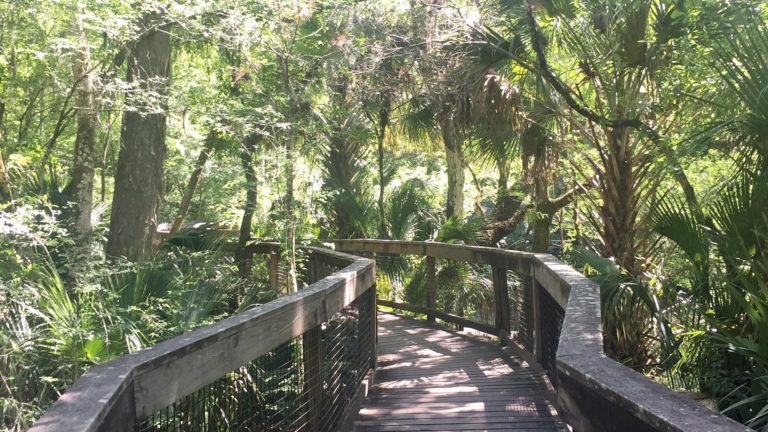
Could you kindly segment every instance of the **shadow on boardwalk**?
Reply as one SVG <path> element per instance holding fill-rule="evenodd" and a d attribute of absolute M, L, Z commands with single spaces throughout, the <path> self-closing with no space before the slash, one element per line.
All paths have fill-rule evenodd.
<path fill-rule="evenodd" d="M 426 322 L 387 313 L 379 313 L 379 345 L 376 384 L 361 410 L 355 423 L 355 431 L 480 431 L 484 430 L 545 431 L 560 431 L 567 430 L 557 416 L 543 371 L 507 354 L 498 346 L 482 339 L 445 330 Z"/>

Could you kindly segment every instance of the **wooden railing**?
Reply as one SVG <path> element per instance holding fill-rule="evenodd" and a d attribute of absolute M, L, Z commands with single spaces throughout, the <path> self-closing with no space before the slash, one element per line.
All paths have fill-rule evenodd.
<path fill-rule="evenodd" d="M 389 266 L 393 257 L 414 256 L 424 257 L 423 268 L 426 273 L 426 292 L 421 305 L 393 299 L 379 299 L 377 304 L 425 315 L 430 320 L 438 319 L 449 324 L 472 328 L 499 336 L 502 342 L 515 346 L 532 361 L 539 362 L 548 373 L 556 389 L 560 413 L 575 431 L 747 431 L 751 429 L 708 409 L 702 405 L 604 356 L 599 286 L 553 256 L 492 248 L 454 245 L 436 243 L 377 240 L 334 240 L 336 249 L 373 258 L 377 261 L 379 279 L 384 277 L 384 267 Z M 474 278 L 489 275 L 492 282 L 492 305 L 487 305 L 485 299 L 459 299 L 438 284 L 437 264 L 445 261 L 472 265 Z M 440 302 L 448 293 L 452 302 Z M 494 314 L 483 313 L 491 309 Z"/>
<path fill-rule="evenodd" d="M 375 269 L 373 261 L 325 249 L 304 247 L 309 256 L 309 286 L 300 291 L 210 325 L 165 341 L 138 352 L 88 369 L 35 425 L 30 432 L 176 430 L 288 430 L 313 431 L 345 428 L 363 396 L 364 384 L 371 379 L 376 357 L 375 342 L 376 323 Z M 262 253 L 273 253 L 276 247 L 267 245 Z"/>

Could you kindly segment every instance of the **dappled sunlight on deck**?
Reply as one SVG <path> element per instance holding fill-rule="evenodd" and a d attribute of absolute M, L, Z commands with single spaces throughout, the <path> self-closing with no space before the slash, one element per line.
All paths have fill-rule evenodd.
<path fill-rule="evenodd" d="M 454 333 L 424 322 L 389 314 L 379 313 L 379 353 L 375 387 L 359 414 L 355 425 L 356 431 L 468 431 L 491 430 L 526 430 L 545 431 L 566 430 L 558 417 L 542 370 L 509 356 L 498 346 L 481 338 Z"/>

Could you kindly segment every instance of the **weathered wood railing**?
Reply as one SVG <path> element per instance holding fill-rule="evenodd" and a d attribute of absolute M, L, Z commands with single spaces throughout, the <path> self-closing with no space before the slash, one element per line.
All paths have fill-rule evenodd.
<path fill-rule="evenodd" d="M 356 411 L 375 366 L 376 315 L 375 268 L 373 261 L 325 249 L 306 247 L 309 257 L 309 286 L 300 291 L 210 325 L 165 341 L 136 353 L 93 367 L 75 382 L 32 428 L 32 432 L 92 431 L 267 430 L 314 431 L 342 429 Z M 263 253 L 275 253 L 275 245 L 265 245 Z"/>
<path fill-rule="evenodd" d="M 376 240 L 335 240 L 335 249 L 376 258 L 380 280 L 385 276 L 394 259 L 409 255 L 424 257 L 426 288 L 422 305 L 390 299 L 378 299 L 380 305 L 426 315 L 429 320 L 435 319 L 497 335 L 503 342 L 516 345 L 530 360 L 539 362 L 548 373 L 556 389 L 560 413 L 575 431 L 742 431 L 751 430 L 701 405 L 604 356 L 599 286 L 553 256 L 492 248 L 454 245 L 437 243 Z M 489 274 L 493 284 L 492 297 L 457 299 L 439 285 L 438 262 L 468 263 L 475 267 L 474 278 Z M 467 279 L 464 283 L 478 283 Z"/>

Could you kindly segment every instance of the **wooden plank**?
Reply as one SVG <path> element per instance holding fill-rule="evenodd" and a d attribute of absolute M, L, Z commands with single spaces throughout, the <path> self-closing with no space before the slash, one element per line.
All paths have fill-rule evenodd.
<path fill-rule="evenodd" d="M 565 431 L 554 408 L 553 395 L 545 384 L 542 371 L 507 355 L 499 346 L 483 339 L 448 331 L 423 321 L 382 313 L 380 319 L 379 367 L 376 376 L 376 384 L 355 422 L 355 431 L 437 430 L 442 431 L 504 430 Z"/>
<path fill-rule="evenodd" d="M 426 290 L 426 306 L 430 309 L 436 309 L 437 282 L 436 269 L 436 258 L 429 255 L 426 259 L 427 285 Z M 435 316 L 429 312 L 427 315 L 427 321 L 433 323 L 435 322 Z"/>
<path fill-rule="evenodd" d="M 377 301 L 380 305 L 402 310 L 406 310 L 411 312 L 424 314 L 433 316 L 444 321 L 464 327 L 468 327 L 492 335 L 497 335 L 498 331 L 495 327 L 482 323 L 477 322 L 469 319 L 422 306 L 411 305 L 406 303 L 393 302 L 386 300 L 378 299 Z"/>
<path fill-rule="evenodd" d="M 497 329 L 506 331 L 507 333 L 511 331 L 510 317 L 509 294 L 507 279 L 506 268 L 502 267 L 494 266 L 492 268 L 492 277 L 494 293 L 495 320 Z"/>
<path fill-rule="evenodd" d="M 370 344 L 371 342 L 371 357 L 370 362 L 372 370 L 375 370 L 377 365 L 378 330 L 377 307 L 377 286 L 374 284 L 369 290 L 369 297 L 370 301 L 369 306 L 369 311 L 372 322 L 371 327 Z"/>
<path fill-rule="evenodd" d="M 90 368 L 68 390 L 34 425 L 29 432 L 58 432 L 63 431 L 106 432 L 103 426 L 114 425 L 126 417 L 132 420 L 135 414 L 132 383 L 133 369 L 130 359 L 124 357 Z M 133 432 L 134 421 L 117 428 L 117 432 Z"/>
<path fill-rule="evenodd" d="M 526 252 L 488 247 L 459 245 L 455 245 L 435 242 L 423 242 L 388 240 L 353 239 L 351 240 L 332 240 L 338 250 L 346 251 L 351 253 L 368 252 L 409 255 L 432 256 L 438 258 L 451 259 L 473 263 L 503 266 L 518 272 L 528 272 L 533 264 L 535 254 Z"/>
<path fill-rule="evenodd" d="M 269 286 L 270 290 L 274 291 L 278 290 L 279 274 L 280 254 L 276 252 L 269 253 Z"/>

